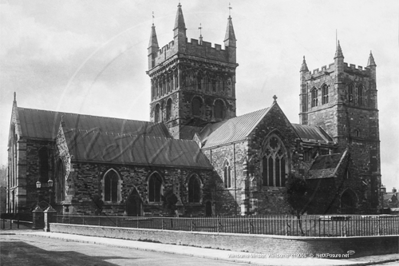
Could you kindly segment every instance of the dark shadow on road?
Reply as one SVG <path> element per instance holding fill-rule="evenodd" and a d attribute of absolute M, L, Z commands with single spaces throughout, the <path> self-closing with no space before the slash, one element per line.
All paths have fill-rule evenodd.
<path fill-rule="evenodd" d="M 37 266 L 41 265 L 46 266 L 66 265 L 103 266 L 110 266 L 115 264 L 107 262 L 106 260 L 115 259 L 133 260 L 138 258 L 131 257 L 105 256 L 88 256 L 79 252 L 67 251 L 47 251 L 21 241 L 0 241 L 0 257 L 1 265 L 9 265 L 20 266 L 33 265 Z M 51 240 L 49 240 L 49 246 L 51 246 Z M 98 250 L 99 255 L 102 250 Z"/>

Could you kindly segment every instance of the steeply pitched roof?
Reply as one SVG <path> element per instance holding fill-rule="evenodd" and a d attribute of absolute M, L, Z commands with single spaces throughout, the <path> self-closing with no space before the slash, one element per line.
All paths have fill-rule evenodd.
<path fill-rule="evenodd" d="M 322 129 L 320 127 L 304 125 L 296 124 L 292 124 L 293 127 L 296 132 L 301 139 L 303 141 L 307 141 L 320 142 L 327 143 L 333 141 L 331 137 Z"/>
<path fill-rule="evenodd" d="M 199 136 L 201 141 L 205 145 L 201 148 L 208 148 L 225 144 L 245 139 L 252 131 L 262 118 L 266 115 L 270 108 L 266 108 L 253 112 L 224 121 L 217 123 L 208 125 L 200 132 Z"/>
<path fill-rule="evenodd" d="M 66 127 L 71 128 L 78 128 L 82 130 L 92 130 L 96 129 L 105 132 L 111 132 L 117 134 L 141 134 L 145 132 L 148 136 L 169 137 L 168 129 L 161 123 L 156 124 L 151 122 L 105 117 L 59 112 L 42 110 L 30 109 L 18 107 L 18 114 L 21 127 L 21 133 L 22 137 L 49 140 L 55 139 L 57 133 L 60 125 L 61 117 Z"/>
<path fill-rule="evenodd" d="M 309 175 L 308 179 L 313 179 L 328 178 L 337 177 L 337 173 L 339 168 L 345 164 L 347 160 L 348 151 L 346 151 L 342 154 L 340 154 L 322 155 L 318 156 L 312 164 L 309 171 Z"/>
<path fill-rule="evenodd" d="M 198 168 L 207 169 L 213 169 L 206 156 L 200 150 L 196 142 L 191 140 L 180 140 L 143 134 L 138 135 L 128 134 L 120 134 L 105 132 L 94 130 L 89 131 L 76 129 L 67 129 L 63 129 L 69 152 L 73 161 L 100 163 L 112 163 L 117 164 L 140 165 L 164 166 Z"/>

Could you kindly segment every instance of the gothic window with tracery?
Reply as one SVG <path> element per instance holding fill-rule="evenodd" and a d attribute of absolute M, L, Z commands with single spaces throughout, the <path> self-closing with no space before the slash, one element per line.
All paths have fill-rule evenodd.
<path fill-rule="evenodd" d="M 157 173 L 153 173 L 150 177 L 148 183 L 148 198 L 149 202 L 161 202 L 161 196 L 162 180 L 159 174 Z"/>
<path fill-rule="evenodd" d="M 312 107 L 314 107 L 318 105 L 318 92 L 316 88 L 313 88 L 311 92 L 311 96 L 312 104 L 311 102 Z"/>
<path fill-rule="evenodd" d="M 226 160 L 224 164 L 223 170 L 224 184 L 225 188 L 231 188 L 232 184 L 231 175 L 231 168 L 229 163 L 230 162 Z"/>
<path fill-rule="evenodd" d="M 285 150 L 284 146 L 281 140 L 277 136 L 273 135 L 268 140 L 263 148 L 261 165 L 263 182 L 263 186 L 272 186 L 281 187 L 285 185 L 286 166 L 287 158 L 287 154 Z"/>
<path fill-rule="evenodd" d="M 328 96 L 329 92 L 328 87 L 326 84 L 323 84 L 322 89 L 322 104 L 327 104 L 329 101 L 329 94 Z"/>
<path fill-rule="evenodd" d="M 188 201 L 193 203 L 197 203 L 200 202 L 201 198 L 201 184 L 200 180 L 197 175 L 192 175 L 189 180 L 188 185 Z"/>
<path fill-rule="evenodd" d="M 118 196 L 119 190 L 118 185 L 119 177 L 116 171 L 112 169 L 109 169 L 104 176 L 104 188 L 103 192 L 105 202 L 109 202 L 116 203 L 118 200 Z"/>

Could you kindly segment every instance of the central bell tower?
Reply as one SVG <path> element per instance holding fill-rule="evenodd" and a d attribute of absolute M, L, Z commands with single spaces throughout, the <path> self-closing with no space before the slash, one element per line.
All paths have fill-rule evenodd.
<path fill-rule="evenodd" d="M 164 122 L 173 137 L 179 139 L 192 139 L 193 135 L 209 123 L 222 121 L 236 116 L 236 94 L 235 90 L 236 76 L 236 40 L 231 16 L 228 17 L 227 26 L 224 43 L 224 50 L 220 44 L 213 45 L 209 42 L 204 41 L 201 34 L 199 40 L 195 39 L 188 40 L 186 33 L 186 28 L 181 6 L 179 3 L 177 11 L 173 33 L 173 40 L 159 49 L 154 23 L 152 27 L 148 50 L 148 74 L 151 80 L 151 91 L 150 118 L 152 122 Z"/>

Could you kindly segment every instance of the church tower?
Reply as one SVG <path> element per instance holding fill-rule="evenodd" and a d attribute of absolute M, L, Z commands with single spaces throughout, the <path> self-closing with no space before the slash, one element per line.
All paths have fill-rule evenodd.
<path fill-rule="evenodd" d="M 192 39 L 188 42 L 185 23 L 181 5 L 179 3 L 177 11 L 173 33 L 173 40 L 163 47 L 159 48 L 154 24 L 152 26 L 148 52 L 148 74 L 151 80 L 151 91 L 150 118 L 152 122 L 164 122 L 174 138 L 191 139 L 195 133 L 202 129 L 206 124 L 225 120 L 236 116 L 235 70 L 238 65 L 236 61 L 236 40 L 231 17 L 228 17 L 227 26 L 224 43 L 224 50 L 220 44 L 213 45 L 209 42 L 203 41 L 202 35 L 198 39 Z"/>
<path fill-rule="evenodd" d="M 365 190 L 365 198 L 371 197 L 371 208 L 375 210 L 378 206 L 379 200 L 378 194 L 381 183 L 380 164 L 380 147 L 376 79 L 376 65 L 371 51 L 368 59 L 367 68 L 344 62 L 344 56 L 339 42 L 338 41 L 333 64 L 309 72 L 304 56 L 300 72 L 300 123 L 304 125 L 318 126 L 324 129 L 333 139 L 337 146 L 337 152 L 342 152 L 347 149 L 349 150 L 352 164 L 347 175 L 362 181 L 358 184 Z M 362 197 L 358 195 L 359 200 Z"/>

